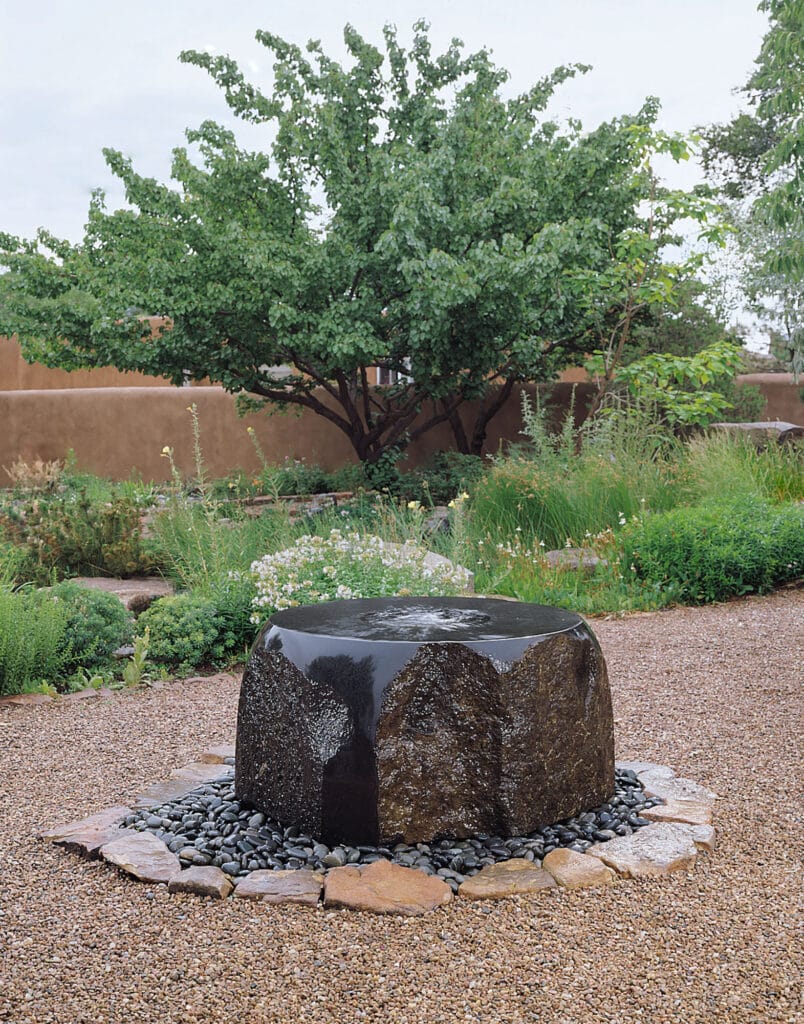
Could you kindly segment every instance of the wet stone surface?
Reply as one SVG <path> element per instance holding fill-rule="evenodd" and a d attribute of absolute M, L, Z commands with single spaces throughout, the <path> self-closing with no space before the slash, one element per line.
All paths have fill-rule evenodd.
<path fill-rule="evenodd" d="M 513 859 L 539 862 L 552 850 L 563 848 L 582 853 L 605 841 L 629 835 L 651 823 L 641 813 L 662 801 L 647 797 L 634 771 L 616 769 L 614 797 L 597 808 L 522 836 L 506 838 L 483 834 L 464 840 L 443 839 L 429 843 L 397 844 L 391 847 L 328 845 L 292 826 L 287 827 L 234 799 L 234 780 L 230 774 L 203 784 L 179 799 L 129 813 L 120 824 L 124 828 L 155 834 L 177 856 L 182 867 L 213 865 L 232 877 L 243 877 L 251 871 L 301 869 L 324 871 L 349 864 L 367 865 L 380 859 L 440 876 L 455 893 L 462 882 L 487 866 Z"/>
<path fill-rule="evenodd" d="M 578 614 L 541 605 L 482 598 L 391 598 L 329 602 L 274 612 L 255 643 L 242 682 L 238 712 L 235 792 L 241 800 L 330 844 L 386 846 L 430 844 L 433 837 L 518 836 L 601 805 L 613 793 L 614 749 L 612 706 L 605 661 L 591 629 Z"/>

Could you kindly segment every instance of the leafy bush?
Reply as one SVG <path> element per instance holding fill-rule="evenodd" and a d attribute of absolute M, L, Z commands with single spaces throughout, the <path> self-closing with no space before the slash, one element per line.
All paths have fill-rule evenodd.
<path fill-rule="evenodd" d="M 84 491 L 62 495 L 16 502 L 0 510 L 0 530 L 6 538 L 26 549 L 30 576 L 40 582 L 49 581 L 54 571 L 59 575 L 80 574 L 107 574 L 124 577 L 147 572 L 154 568 L 153 558 L 140 533 L 140 506 L 131 496 L 119 495 L 107 502 L 96 503 Z"/>
<path fill-rule="evenodd" d="M 97 669 L 106 667 L 114 651 L 130 639 L 132 630 L 132 619 L 120 600 L 112 594 L 83 587 L 68 581 L 55 585 L 42 599 L 61 602 L 67 614 L 63 642 L 70 655 L 62 669 L 69 671 L 76 668 Z"/>
<path fill-rule="evenodd" d="M 411 472 L 400 474 L 399 488 L 399 496 L 407 500 L 418 500 L 425 505 L 436 504 L 445 505 L 460 493 L 467 490 L 482 477 L 485 471 L 485 464 L 480 457 L 453 451 L 443 451 L 435 454 L 426 465 Z"/>
<path fill-rule="evenodd" d="M 148 652 L 150 660 L 181 670 L 221 660 L 225 653 L 223 645 L 219 642 L 220 624 L 214 603 L 206 597 L 190 594 L 161 597 L 140 615 L 137 621 L 137 634 L 142 637 L 147 627 L 150 632 Z"/>
<path fill-rule="evenodd" d="M 245 653 L 256 631 L 250 620 L 251 601 L 255 592 L 250 580 L 242 581 L 234 577 L 227 585 L 221 584 L 209 593 L 183 594 L 161 598 L 140 615 L 137 621 L 137 634 L 142 636 L 149 630 L 148 656 L 150 661 L 180 670 L 186 670 L 202 664 L 218 664 L 225 663 Z"/>
<path fill-rule="evenodd" d="M 411 594 L 422 596 L 461 593 L 468 582 L 464 569 L 437 566 L 432 568 L 424 564 L 427 551 L 413 544 L 401 546 L 387 544 L 377 536 L 362 536 L 357 533 L 345 534 L 334 528 L 327 537 L 304 535 L 290 548 L 262 558 L 252 566 L 257 592 L 254 602 L 254 621 L 260 621 L 273 611 L 301 604 L 310 604 L 333 599 L 363 598 Z"/>
<path fill-rule="evenodd" d="M 51 682 L 63 674 L 69 653 L 64 641 L 67 619 L 67 610 L 63 604 L 53 601 L 42 601 L 36 592 L 29 590 L 15 592 L 0 589 L 0 695 L 9 695 L 33 689 L 39 684 Z"/>
<path fill-rule="evenodd" d="M 219 517 L 220 509 L 209 503 L 192 504 L 176 500 L 171 502 L 152 519 L 151 530 L 166 575 L 182 588 L 210 593 L 233 572 L 247 574 L 251 563 L 267 550 L 273 550 L 291 541 L 292 533 L 285 508 L 265 509 L 258 518 L 247 515 L 237 506 L 225 508 L 229 515 Z"/>
<path fill-rule="evenodd" d="M 681 507 L 670 512 L 647 517 L 640 524 L 629 527 L 623 534 L 624 558 L 637 578 L 656 584 L 669 591 L 675 601 L 693 604 L 723 600 L 750 592 L 765 593 L 775 585 L 800 577 L 804 568 L 804 509 L 794 505 L 773 506 L 755 498 L 743 498 L 706 507 Z"/>

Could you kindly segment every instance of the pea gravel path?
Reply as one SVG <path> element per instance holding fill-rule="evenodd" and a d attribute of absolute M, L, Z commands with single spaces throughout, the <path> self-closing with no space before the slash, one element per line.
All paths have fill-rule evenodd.
<path fill-rule="evenodd" d="M 0 709 L 0 1019 L 18 1024 L 136 1022 L 339 1022 L 527 1022 L 621 1024 L 801 1021 L 796 904 L 801 892 L 801 832 L 796 813 L 804 591 L 790 590 L 704 609 L 678 609 L 593 623 L 608 661 L 615 704 L 618 757 L 661 762 L 723 794 L 716 817 L 719 846 L 713 858 L 701 857 L 693 874 L 621 883 L 599 891 L 549 890 L 537 897 L 482 904 L 457 902 L 424 918 L 402 919 L 232 901 L 213 904 L 121 878 L 107 865 L 82 860 L 35 838 L 36 830 L 120 803 L 209 745 L 232 740 L 238 687 L 231 682 L 184 683 L 92 700 Z"/>

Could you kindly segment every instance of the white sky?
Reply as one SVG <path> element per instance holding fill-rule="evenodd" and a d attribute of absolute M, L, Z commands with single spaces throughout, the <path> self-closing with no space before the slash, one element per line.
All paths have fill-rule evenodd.
<path fill-rule="evenodd" d="M 511 92 L 522 92 L 559 63 L 592 63 L 594 71 L 559 88 L 552 113 L 577 117 L 589 128 L 610 117 L 635 111 L 649 94 L 662 100 L 662 128 L 687 131 L 696 125 L 728 119 L 741 105 L 731 91 L 747 79 L 767 25 L 754 0 L 529 0 L 375 0 L 271 2 L 249 0 L 143 0 L 125 5 L 118 0 L 0 0 L 0 231 L 30 237 L 40 225 L 76 242 L 81 236 L 92 188 L 106 188 L 111 206 L 120 205 L 120 193 L 100 151 L 106 145 L 131 155 L 137 170 L 164 180 L 168 177 L 171 148 L 183 143 L 183 130 L 207 118 L 233 123 L 220 93 L 204 71 L 177 62 L 180 50 L 209 48 L 235 57 L 254 82 L 270 90 L 271 54 L 253 39 L 256 28 L 264 28 L 302 45 L 311 37 L 322 39 L 326 52 L 343 58 L 342 28 L 349 21 L 369 40 L 381 46 L 383 23 L 396 23 L 403 46 L 408 44 L 413 23 L 422 16 L 430 22 L 434 52 L 440 52 L 454 35 L 464 40 L 468 51 L 489 47 L 496 63 L 511 71 Z M 688 186 L 700 177 L 692 166 L 673 172 L 673 185 Z M 249 146 L 259 147 L 267 129 L 243 129 L 240 134 Z"/>

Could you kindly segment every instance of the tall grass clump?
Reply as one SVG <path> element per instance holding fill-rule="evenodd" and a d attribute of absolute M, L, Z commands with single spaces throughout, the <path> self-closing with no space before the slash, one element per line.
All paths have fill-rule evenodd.
<path fill-rule="evenodd" d="M 488 474 L 474 487 L 471 514 L 473 532 L 494 542 L 504 542 L 515 535 L 528 544 L 543 542 L 549 548 L 565 547 L 567 541 L 576 546 L 587 537 L 618 526 L 647 508 L 661 510 L 671 507 L 677 499 L 680 481 L 675 442 L 657 431 L 649 417 L 636 409 L 608 412 L 586 426 L 580 452 L 571 410 L 559 432 L 548 433 L 544 411 L 532 408 L 527 396 L 523 396 L 524 433 L 529 441 L 506 458 L 498 459 Z"/>
<path fill-rule="evenodd" d="M 9 589 L 0 589 L 0 695 L 10 695 L 31 690 L 42 684 L 47 684 L 61 675 L 71 656 L 71 648 L 64 643 L 68 615 L 65 607 L 57 602 L 40 600 L 37 593 L 29 589 L 13 592 Z"/>
<path fill-rule="evenodd" d="M 780 445 L 772 441 L 761 449 L 747 437 L 723 432 L 715 432 L 690 439 L 686 447 L 687 479 L 687 496 L 691 502 L 700 503 L 718 499 L 724 494 L 735 496 L 755 496 L 775 503 L 804 500 L 804 445 Z"/>

